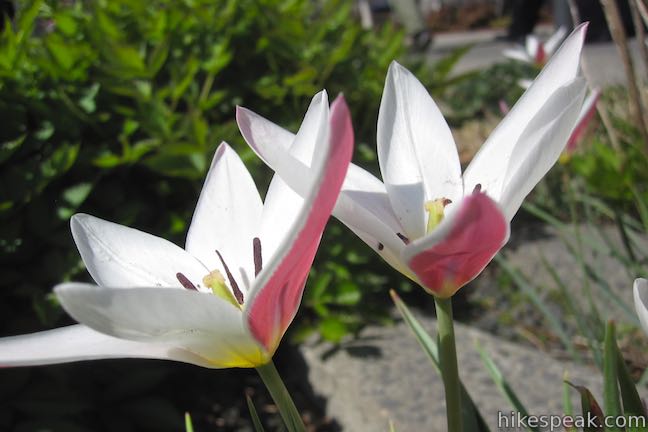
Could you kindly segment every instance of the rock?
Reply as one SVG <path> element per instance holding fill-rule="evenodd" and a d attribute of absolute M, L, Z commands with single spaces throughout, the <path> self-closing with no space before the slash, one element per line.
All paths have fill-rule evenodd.
<path fill-rule="evenodd" d="M 337 348 L 327 344 L 306 343 L 299 348 L 308 366 L 308 376 L 314 392 L 328 399 L 326 410 L 346 431 L 387 431 L 392 420 L 398 432 L 417 431 L 441 432 L 446 430 L 444 391 L 442 381 L 405 323 L 400 322 L 390 327 L 371 326 L 364 329 L 358 338 Z M 456 324 L 459 365 L 462 379 L 492 430 L 498 430 L 498 412 L 510 417 L 513 408 L 493 383 L 475 347 L 475 340 L 490 354 L 526 406 L 529 413 L 535 415 L 560 414 L 562 410 L 563 372 L 568 371 L 571 382 L 587 386 L 597 397 L 601 395 L 601 374 L 593 368 L 555 360 L 542 352 L 506 341 L 465 325 Z M 426 328 L 434 334 L 436 322 L 432 318 L 419 316 Z M 580 407 L 578 394 L 572 391 L 574 407 Z"/>

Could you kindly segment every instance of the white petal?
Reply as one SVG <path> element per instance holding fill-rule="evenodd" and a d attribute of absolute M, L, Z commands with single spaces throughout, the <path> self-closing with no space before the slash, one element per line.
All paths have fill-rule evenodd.
<path fill-rule="evenodd" d="M 513 151 L 505 178 L 503 191 L 499 201 L 509 221 L 513 218 L 525 197 L 554 164 L 562 151 L 575 125 L 582 103 L 585 91 L 585 82 L 581 79 L 577 79 L 571 84 L 556 91 L 534 118 L 530 121 L 521 136 Z"/>
<path fill-rule="evenodd" d="M 386 248 L 393 251 L 398 257 L 404 244 L 397 234 L 404 234 L 404 229 L 400 224 L 393 210 L 384 184 L 374 176 L 365 170 L 355 165 L 350 165 L 339 197 L 334 210 L 334 215 L 355 232 L 364 232 L 373 239 L 368 244 L 376 251 L 378 247 L 378 243 L 382 243 Z"/>
<path fill-rule="evenodd" d="M 648 280 L 642 278 L 638 278 L 634 280 L 633 288 L 635 309 L 642 327 L 645 333 L 648 334 Z"/>
<path fill-rule="evenodd" d="M 561 26 L 544 44 L 545 51 L 548 56 L 551 56 L 552 54 L 562 41 L 567 34 L 567 30 L 565 27 Z"/>
<path fill-rule="evenodd" d="M 202 261 L 207 268 L 223 271 L 220 261 L 215 251 L 219 251 L 240 287 L 245 292 L 254 274 L 253 251 L 253 238 L 257 236 L 261 219 L 262 202 L 253 180 L 245 166 L 235 151 L 223 142 L 216 151 L 197 204 L 187 236 L 186 246 L 187 251 Z"/>
<path fill-rule="evenodd" d="M 406 266 L 408 265 L 402 261 L 401 256 L 403 249 L 407 246 L 399 239 L 391 243 L 387 243 L 384 238 L 380 239 L 362 230 L 360 227 L 356 226 L 347 225 L 350 230 L 354 232 L 357 236 L 374 250 L 382 259 L 399 272 L 414 280 L 416 280 L 410 269 Z M 380 249 L 379 244 L 383 244 L 383 249 Z"/>
<path fill-rule="evenodd" d="M 426 217 L 424 203 L 429 200 L 444 198 L 456 200 L 462 195 L 461 171 L 456 147 L 449 128 L 441 113 L 421 83 L 407 70 L 396 62 L 392 62 L 387 76 L 379 113 L 377 134 L 378 154 L 382 175 L 395 213 L 410 238 L 417 238 L 425 235 Z"/>
<path fill-rule="evenodd" d="M 284 181 L 280 175 L 275 174 L 272 180 L 266 195 L 261 223 L 262 254 L 264 261 L 268 261 L 275 252 L 283 239 L 289 234 L 303 204 L 303 198 Z M 325 151 L 322 147 L 326 145 L 329 116 L 329 109 L 327 93 L 323 91 L 316 95 L 312 100 L 297 135 L 292 135 L 293 139 L 289 146 L 278 145 L 286 150 L 291 157 L 301 162 L 304 166 L 311 167 L 313 162 L 313 156 L 317 147 L 320 152 Z M 312 174 L 307 178 L 301 178 L 302 190 L 306 190 L 314 181 Z"/>
<path fill-rule="evenodd" d="M 540 110 L 557 89 L 573 81 L 577 74 L 579 62 L 586 26 L 581 25 L 569 36 L 555 55 L 550 60 L 531 86 L 523 95 L 500 124 L 493 132 L 469 165 L 464 174 L 464 190 L 470 192 L 478 183 L 493 198 L 498 200 L 502 192 L 505 172 L 506 174 L 513 150 L 521 135 L 531 120 Z"/>
<path fill-rule="evenodd" d="M 533 35 L 527 35 L 526 39 L 526 43 L 525 47 L 526 51 L 530 57 L 530 58 L 535 59 L 540 45 L 538 38 Z"/>
<path fill-rule="evenodd" d="M 64 363 L 87 360 L 122 358 L 139 358 L 166 359 L 190 363 L 206 367 L 213 367 L 207 360 L 188 351 L 164 344 L 137 342 L 121 339 L 105 335 L 82 325 L 75 325 L 52 330 L 17 336 L 0 338 L 0 367 L 32 366 Z"/>
<path fill-rule="evenodd" d="M 253 365 L 265 357 L 265 353 L 243 326 L 241 310 L 215 295 L 186 290 L 171 290 L 156 288 L 129 288 L 121 289 L 101 288 L 87 284 L 69 283 L 56 286 L 55 291 L 65 310 L 76 320 L 97 331 L 115 337 L 136 341 L 168 344 L 186 350 L 206 359 L 217 367 L 226 367 L 242 365 Z"/>
<path fill-rule="evenodd" d="M 377 242 L 381 242 L 388 248 L 398 251 L 403 247 L 402 241 L 396 236 L 397 232 L 404 232 L 392 209 L 383 183 L 374 176 L 358 166 L 351 164 L 333 213 L 337 218 L 352 229 L 361 229 L 377 240 L 368 244 L 373 248 L 377 248 Z M 264 118 L 244 108 L 238 108 L 237 117 L 241 131 L 248 143 L 262 159 L 294 190 L 302 196 L 306 193 L 306 185 L 312 182 L 313 173 L 306 165 L 295 158 L 288 151 L 295 136 Z M 272 183 L 282 181 L 275 177 Z M 274 187 L 269 188 L 268 196 Z"/>
<path fill-rule="evenodd" d="M 515 60 L 521 61 L 527 63 L 531 63 L 534 59 L 530 58 L 526 51 L 520 48 L 514 48 L 512 49 L 506 49 L 502 52 L 505 57 Z"/>
<path fill-rule="evenodd" d="M 200 281 L 207 273 L 204 266 L 184 250 L 171 242 L 144 232 L 100 219 L 86 214 L 75 214 L 71 220 L 71 230 L 75 242 L 89 273 L 100 286 L 123 287 L 151 286 L 166 287 L 181 287 L 175 275 L 180 272 L 193 282 Z"/>

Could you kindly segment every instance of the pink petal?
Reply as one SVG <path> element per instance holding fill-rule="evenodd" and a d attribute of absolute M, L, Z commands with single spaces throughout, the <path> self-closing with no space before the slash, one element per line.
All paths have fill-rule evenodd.
<path fill-rule="evenodd" d="M 352 154 L 354 140 L 349 111 L 344 99 L 341 95 L 331 105 L 329 149 L 322 167 L 314 166 L 318 180 L 315 187 L 304 199 L 309 208 L 307 215 L 295 235 L 283 258 L 275 268 L 264 274 L 269 275 L 267 282 L 260 280 L 262 287 L 249 301 L 246 307 L 247 323 L 252 334 L 271 354 L 275 350 L 283 334 L 294 317 L 301 299 L 306 279 L 324 228 L 338 197 Z M 261 272 L 259 279 L 264 276 Z"/>
<path fill-rule="evenodd" d="M 486 266 L 505 243 L 508 238 L 509 227 L 506 218 L 495 202 L 483 193 L 475 193 L 464 198 L 455 212 L 447 216 L 432 234 L 411 245 L 413 252 L 420 251 L 419 253 L 405 254 L 406 261 L 426 289 L 435 295 L 443 298 L 450 297 L 461 287 L 476 277 Z"/>

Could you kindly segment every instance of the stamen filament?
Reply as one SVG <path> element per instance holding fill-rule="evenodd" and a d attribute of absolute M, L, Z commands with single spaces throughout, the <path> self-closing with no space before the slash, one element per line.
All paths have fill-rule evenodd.
<path fill-rule="evenodd" d="M 218 250 L 215 251 L 219 258 L 223 266 L 231 286 L 234 296 L 239 304 L 242 305 L 244 301 L 243 294 L 239 288 L 234 278 L 224 260 L 222 256 Z"/>

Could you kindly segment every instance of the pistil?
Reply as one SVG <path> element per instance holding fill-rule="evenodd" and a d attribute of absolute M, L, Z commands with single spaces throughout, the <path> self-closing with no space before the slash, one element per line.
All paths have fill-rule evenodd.
<path fill-rule="evenodd" d="M 430 233 L 442 220 L 444 216 L 444 210 L 446 206 L 452 202 L 450 199 L 445 198 L 441 198 L 426 202 L 424 207 L 428 214 L 427 233 Z"/>

